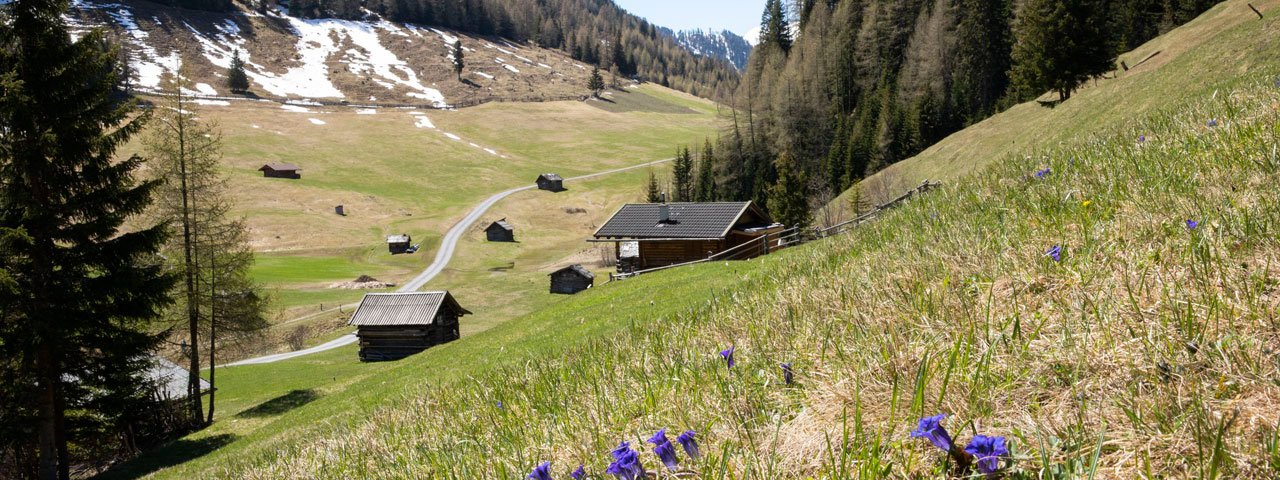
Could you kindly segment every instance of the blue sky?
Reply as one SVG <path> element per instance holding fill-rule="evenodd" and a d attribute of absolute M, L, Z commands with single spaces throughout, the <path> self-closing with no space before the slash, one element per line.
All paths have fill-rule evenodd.
<path fill-rule="evenodd" d="M 677 30 L 701 28 L 706 29 L 726 29 L 743 36 L 750 30 L 758 28 L 766 0 L 614 0 L 617 4 L 634 14 L 646 18 L 652 23 Z"/>

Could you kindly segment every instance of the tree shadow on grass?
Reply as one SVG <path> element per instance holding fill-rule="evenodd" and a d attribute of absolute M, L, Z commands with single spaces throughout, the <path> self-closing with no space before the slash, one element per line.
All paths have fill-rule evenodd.
<path fill-rule="evenodd" d="M 209 454 L 235 440 L 237 436 L 230 434 L 220 434 L 197 439 L 180 439 L 145 453 L 138 457 L 108 470 L 94 478 L 103 479 L 133 479 L 143 477 L 160 470 L 182 464 Z"/>
<path fill-rule="evenodd" d="M 264 402 L 252 408 L 243 411 L 235 415 L 238 418 L 258 418 L 276 416 L 304 405 L 317 399 L 320 397 L 314 390 L 309 389 L 305 390 L 294 390 L 280 396 Z"/>

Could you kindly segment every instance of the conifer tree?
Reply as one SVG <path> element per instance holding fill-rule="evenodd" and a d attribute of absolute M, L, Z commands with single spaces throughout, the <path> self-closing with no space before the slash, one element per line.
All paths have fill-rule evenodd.
<path fill-rule="evenodd" d="M 1012 52 L 1013 68 L 1011 74 L 1019 99 L 1031 99 L 1046 91 L 1057 92 L 1060 102 L 1069 99 L 1073 92 L 1088 80 L 1103 75 L 1113 68 L 1116 55 L 1106 28 L 1105 5 L 1104 0 L 1029 0 L 1022 10 L 1017 29 L 1017 39 Z"/>
<path fill-rule="evenodd" d="M 672 179 L 673 186 L 672 201 L 681 202 L 686 202 L 693 201 L 694 185 L 693 181 L 694 169 L 694 163 L 690 152 L 687 146 L 679 148 L 673 162 Z"/>
<path fill-rule="evenodd" d="M 663 201 L 661 189 L 657 176 L 651 169 L 649 173 L 646 189 L 646 201 L 649 203 L 659 203 Z"/>
<path fill-rule="evenodd" d="M 768 208 L 775 220 L 789 227 L 805 228 L 812 223 L 812 214 L 809 207 L 809 189 L 807 175 L 787 152 L 779 157 L 776 165 L 778 176 L 777 182 L 768 189 Z"/>
<path fill-rule="evenodd" d="M 458 81 L 461 81 L 461 75 L 465 68 L 464 52 L 462 44 L 460 40 L 455 40 L 452 46 L 451 57 L 452 55 L 452 64 L 453 70 Z"/>
<path fill-rule="evenodd" d="M 699 164 L 697 176 L 696 191 L 694 200 L 700 202 L 711 202 L 717 200 L 717 195 L 715 177 L 715 154 L 713 146 L 710 139 L 706 139 L 704 145 Z"/>
<path fill-rule="evenodd" d="M 250 84 L 244 69 L 244 63 L 241 57 L 238 48 L 233 53 L 231 64 L 227 72 L 227 85 L 231 92 L 235 94 L 243 94 L 249 90 Z"/>
<path fill-rule="evenodd" d="M 592 93 L 594 97 L 599 98 L 601 92 L 604 90 L 605 86 L 604 80 L 598 67 L 594 67 L 589 78 L 587 87 Z"/>
<path fill-rule="evenodd" d="M 973 122 L 989 116 L 1007 89 L 1009 83 L 1008 72 L 1011 66 L 1012 33 L 1010 23 L 1012 13 L 1009 0 L 959 0 L 957 12 L 960 17 L 957 30 L 956 63 L 952 90 L 964 121 Z"/>
<path fill-rule="evenodd" d="M 762 16 L 759 44 L 776 46 L 785 52 L 790 50 L 792 43 L 790 28 L 781 0 L 768 0 L 765 10 Z"/>
<path fill-rule="evenodd" d="M 33 0 L 10 3 L 7 21 L 0 23 L 0 167 L 0 234 L 6 243 L 1 257 L 0 320 L 0 365 L 6 377 L 23 383 L 3 387 L 31 393 L 19 398 L 16 411 L 5 404 L 3 412 L 29 412 L 20 420 L 38 458 L 35 475 L 40 479 L 69 478 L 72 452 L 67 443 L 76 439 L 84 422 L 112 421 L 126 407 L 113 399 L 137 398 L 143 364 L 137 360 L 147 356 L 158 340 L 147 326 L 166 303 L 173 280 L 154 259 L 165 237 L 165 228 L 130 221 L 149 204 L 157 183 L 134 180 L 143 159 L 137 156 L 121 159 L 115 154 L 143 125 L 147 117 L 133 101 L 115 91 L 119 80 L 116 54 L 98 29 L 73 42 L 64 23 L 65 3 Z"/>

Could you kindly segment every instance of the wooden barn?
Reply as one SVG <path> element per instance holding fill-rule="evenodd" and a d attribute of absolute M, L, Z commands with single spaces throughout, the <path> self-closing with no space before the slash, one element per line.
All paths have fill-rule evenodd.
<path fill-rule="evenodd" d="M 301 169 L 296 165 L 289 163 L 268 163 L 259 169 L 265 178 L 301 179 L 300 173 Z"/>
<path fill-rule="evenodd" d="M 567 294 L 571 295 L 592 288 L 594 284 L 594 274 L 579 264 L 575 264 L 556 271 L 549 274 L 551 281 L 550 292 L 554 294 Z"/>
<path fill-rule="evenodd" d="M 607 222 L 595 232 L 592 242 L 614 243 L 619 265 L 634 270 L 640 270 L 668 266 L 707 258 L 753 241 L 758 241 L 759 245 L 745 246 L 726 255 L 727 259 L 741 260 L 767 253 L 768 249 L 777 246 L 777 242 L 763 237 L 784 231 L 784 227 L 774 222 L 751 202 L 705 202 L 699 203 L 630 204 L 624 206 Z"/>
<path fill-rule="evenodd" d="M 409 234 L 401 234 L 399 235 L 391 235 L 387 237 L 387 241 L 389 252 L 394 255 L 399 254 L 410 253 L 412 239 Z"/>
<path fill-rule="evenodd" d="M 485 229 L 486 233 L 487 241 L 492 242 L 515 242 L 513 228 L 504 218 L 493 223 Z"/>
<path fill-rule="evenodd" d="M 450 293 L 442 291 L 428 292 L 377 294 L 367 294 L 360 303 L 348 324 L 358 328 L 357 335 L 359 339 L 359 359 L 365 362 L 398 360 L 421 352 L 433 346 L 460 339 L 459 318 L 472 313 L 460 306 Z"/>
<path fill-rule="evenodd" d="M 557 192 L 564 191 L 563 183 L 563 179 L 560 175 L 553 173 L 544 173 L 538 177 L 536 182 L 539 189 L 548 191 Z"/>

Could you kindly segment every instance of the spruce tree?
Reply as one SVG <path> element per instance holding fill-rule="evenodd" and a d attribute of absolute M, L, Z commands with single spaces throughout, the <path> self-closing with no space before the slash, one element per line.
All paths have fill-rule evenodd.
<path fill-rule="evenodd" d="M 761 29 L 759 43 L 763 45 L 771 45 L 776 46 L 785 52 L 790 50 L 792 43 L 790 28 L 781 0 L 768 0 L 765 10 L 762 16 Z"/>
<path fill-rule="evenodd" d="M 717 196 L 715 176 L 715 151 L 710 139 L 706 139 L 704 145 L 699 164 L 696 185 L 696 191 L 694 200 L 700 202 L 712 202 L 717 200 Z"/>
<path fill-rule="evenodd" d="M 234 51 L 232 62 L 227 72 L 227 85 L 231 92 L 235 94 L 241 94 L 245 93 L 249 90 L 250 84 L 244 69 L 244 63 L 240 56 L 239 49 Z"/>
<path fill-rule="evenodd" d="M 601 92 L 604 90 L 605 86 L 604 80 L 598 67 L 594 67 L 589 78 L 587 86 L 594 97 L 599 98 Z"/>
<path fill-rule="evenodd" d="M 672 180 L 673 186 L 672 201 L 681 202 L 688 202 L 693 200 L 694 185 L 693 181 L 694 167 L 693 159 L 687 146 L 679 148 L 673 163 Z"/>
<path fill-rule="evenodd" d="M 1106 25 L 1104 0 L 1030 0 L 1023 8 L 1017 30 L 1017 41 L 1013 49 L 1013 67 L 1011 75 L 1019 100 L 1029 100 L 1047 91 L 1057 92 L 1060 102 L 1069 99 L 1073 92 L 1090 79 L 1098 77 L 1113 69 L 1116 55 Z"/>
<path fill-rule="evenodd" d="M 649 203 L 659 203 L 663 201 L 661 189 L 657 176 L 652 170 L 650 170 L 646 187 L 646 201 Z"/>
<path fill-rule="evenodd" d="M 968 122 L 975 122 L 990 115 L 1008 88 L 1009 81 L 1008 72 L 1011 66 L 1012 34 L 1010 23 L 1012 14 L 1009 0 L 959 0 L 957 12 L 960 17 L 957 31 L 956 60 L 952 90 L 960 111 L 958 115 Z"/>
<path fill-rule="evenodd" d="M 460 40 L 455 40 L 452 46 L 451 57 L 452 55 L 452 64 L 453 70 L 458 81 L 462 81 L 461 76 L 465 67 L 464 52 L 462 44 Z"/>
<path fill-rule="evenodd" d="M 768 209 L 771 213 L 774 220 L 780 222 L 789 227 L 805 228 L 812 223 L 812 214 L 809 207 L 809 189 L 807 177 L 803 170 L 788 153 L 784 153 L 777 161 L 776 166 L 778 174 L 777 182 L 768 189 Z"/>
<path fill-rule="evenodd" d="M 165 238 L 165 228 L 129 221 L 147 207 L 158 184 L 134 179 L 143 159 L 137 156 L 120 159 L 115 152 L 141 129 L 147 117 L 134 102 L 115 90 L 119 80 L 116 54 L 98 29 L 73 42 L 64 23 L 65 2 L 32 0 L 10 3 L 8 20 L 0 23 L 0 177 L 0 233 L 7 241 L 0 263 L 8 288 L 0 288 L 0 356 L 14 373 L 6 376 L 26 383 L 4 387 L 31 392 L 20 399 L 20 410 L 32 414 L 26 429 L 34 438 L 39 479 L 69 478 L 72 459 L 68 441 L 76 439 L 81 423 L 118 415 L 124 406 L 104 403 L 116 398 L 136 398 L 143 364 L 136 359 L 147 356 L 158 340 L 146 325 L 166 303 L 173 280 L 154 259 Z"/>

